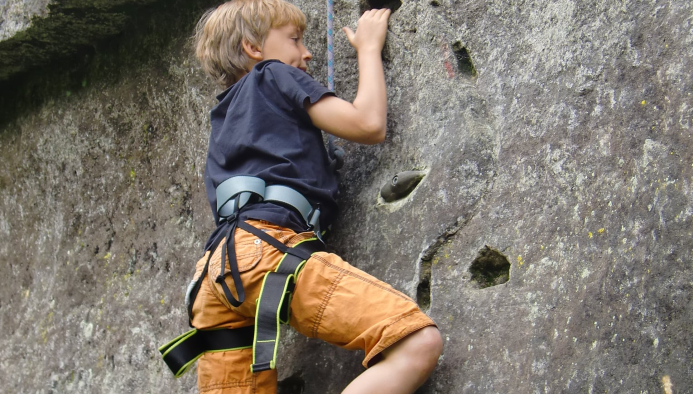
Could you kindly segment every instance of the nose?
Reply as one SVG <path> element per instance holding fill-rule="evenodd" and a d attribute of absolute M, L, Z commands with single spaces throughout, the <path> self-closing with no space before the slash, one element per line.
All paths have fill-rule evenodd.
<path fill-rule="evenodd" d="M 311 60 L 312 59 L 312 55 L 308 49 L 304 46 L 303 48 L 303 52 L 302 56 L 303 60 L 307 62 Z"/>

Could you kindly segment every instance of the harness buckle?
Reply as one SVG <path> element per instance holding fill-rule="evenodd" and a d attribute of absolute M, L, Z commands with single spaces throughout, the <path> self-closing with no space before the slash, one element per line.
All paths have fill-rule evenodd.
<path fill-rule="evenodd" d="M 311 231 L 315 229 L 319 229 L 320 227 L 320 208 L 319 203 L 310 213 L 308 217 L 308 230 Z"/>
<path fill-rule="evenodd" d="M 318 203 L 315 208 L 311 212 L 308 217 L 308 231 L 313 231 L 317 239 L 324 244 L 325 243 L 322 237 L 322 232 L 320 228 L 320 206 Z"/>
<path fill-rule="evenodd" d="M 239 211 L 237 210 L 234 212 L 229 216 L 224 217 L 220 218 L 222 222 L 225 221 L 231 223 L 237 220 Z"/>

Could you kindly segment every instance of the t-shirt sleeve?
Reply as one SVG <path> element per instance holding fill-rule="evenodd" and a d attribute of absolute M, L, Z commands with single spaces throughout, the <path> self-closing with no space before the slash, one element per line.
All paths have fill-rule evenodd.
<path fill-rule="evenodd" d="M 326 95 L 335 95 L 328 88 L 315 80 L 305 72 L 299 69 L 280 62 L 276 62 L 268 65 L 268 69 L 272 74 L 276 87 L 293 108 L 300 109 L 305 109 L 304 105 L 307 99 L 311 103 L 315 103 Z"/>

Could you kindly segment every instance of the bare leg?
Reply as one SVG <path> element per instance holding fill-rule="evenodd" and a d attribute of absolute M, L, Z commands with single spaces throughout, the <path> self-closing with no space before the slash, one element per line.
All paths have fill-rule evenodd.
<path fill-rule="evenodd" d="M 413 333 L 382 352 L 383 359 L 379 362 L 365 371 L 349 384 L 342 394 L 411 394 L 424 383 L 435 367 L 443 347 L 441 336 L 436 327 L 430 326 Z"/>

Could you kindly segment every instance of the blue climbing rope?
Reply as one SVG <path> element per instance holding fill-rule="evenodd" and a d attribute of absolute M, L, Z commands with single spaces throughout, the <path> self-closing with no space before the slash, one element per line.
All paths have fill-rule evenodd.
<path fill-rule="evenodd" d="M 333 38 L 334 34 L 333 27 L 334 12 L 333 9 L 333 0 L 327 0 L 327 47 L 328 69 L 328 87 L 331 91 L 335 91 L 334 82 L 334 57 Z M 332 160 L 332 165 L 336 171 L 342 167 L 343 163 L 344 150 L 335 144 L 336 139 L 333 135 L 328 133 L 328 151 L 329 155 Z"/>
<path fill-rule="evenodd" d="M 334 33 L 333 30 L 333 0 L 327 0 L 327 40 L 328 74 L 328 89 L 334 91 L 334 60 L 333 37 Z"/>

